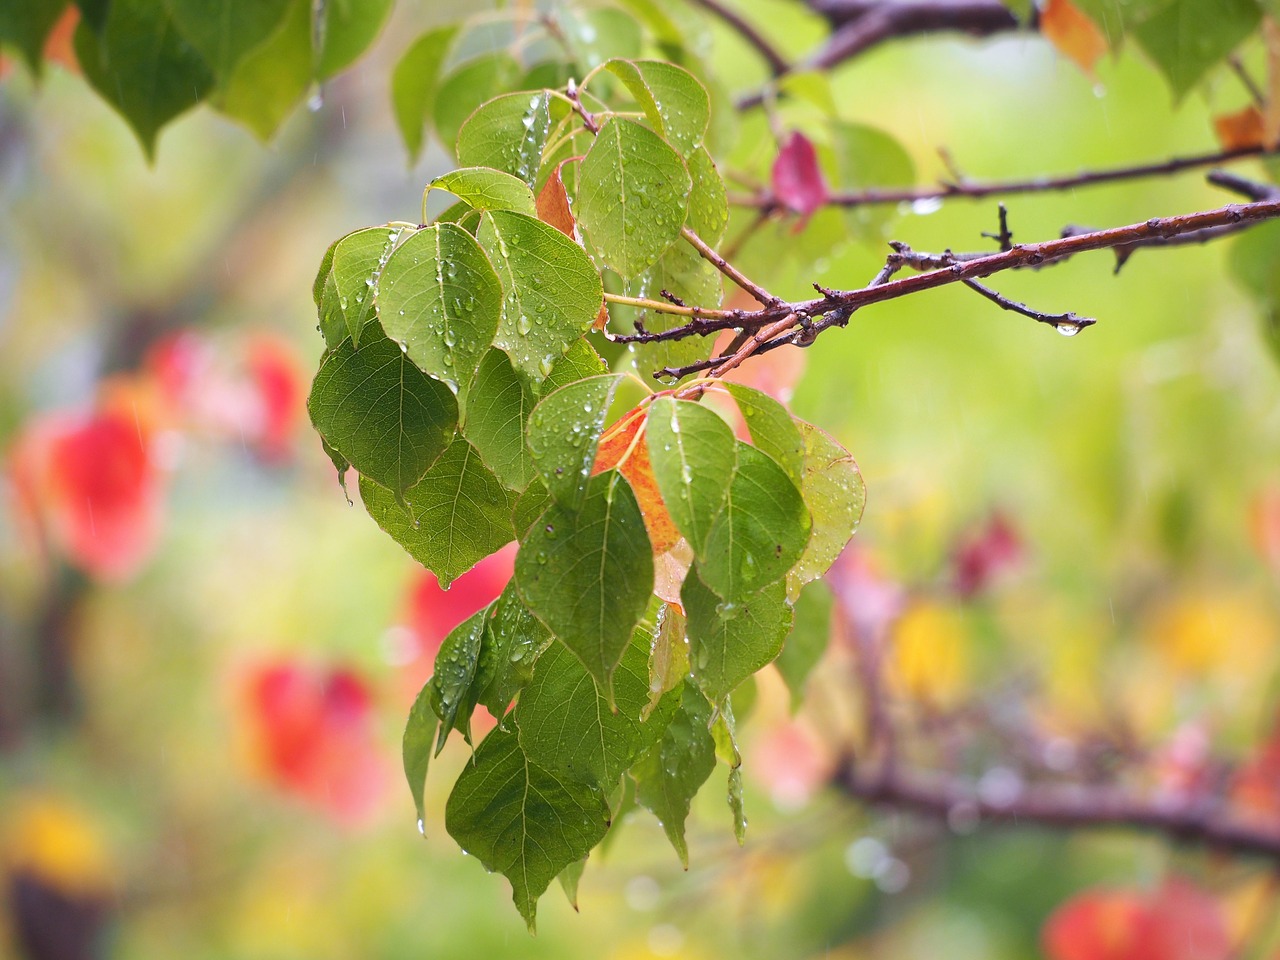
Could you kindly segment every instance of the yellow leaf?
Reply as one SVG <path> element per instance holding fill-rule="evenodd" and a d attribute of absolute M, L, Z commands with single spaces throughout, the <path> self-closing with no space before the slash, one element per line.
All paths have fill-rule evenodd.
<path fill-rule="evenodd" d="M 913 603 L 893 627 L 890 676 L 895 686 L 904 693 L 929 704 L 943 707 L 952 705 L 967 688 L 970 664 L 965 625 L 959 611 L 930 599 Z"/>
<path fill-rule="evenodd" d="M 25 871 L 44 881 L 63 894 L 91 897 L 109 892 L 112 874 L 109 857 L 99 828 L 86 813 L 56 798 L 36 796 L 19 801 L 5 823 L 4 859 L 11 871 Z"/>

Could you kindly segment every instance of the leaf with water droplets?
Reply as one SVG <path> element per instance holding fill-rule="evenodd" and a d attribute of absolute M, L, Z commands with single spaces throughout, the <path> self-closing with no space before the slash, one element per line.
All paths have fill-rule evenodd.
<path fill-rule="evenodd" d="M 334 253 L 339 241 L 334 241 L 327 249 L 313 284 L 313 299 L 317 309 L 318 326 L 328 348 L 335 348 L 350 335 L 342 309 L 332 266 Z"/>
<path fill-rule="evenodd" d="M 377 288 L 378 317 L 388 336 L 402 345 L 409 358 L 426 373 L 450 385 L 455 392 L 470 381 L 497 330 L 502 308 L 502 286 L 483 250 L 468 232 L 454 223 L 439 223 L 423 228 L 399 245 L 386 262 Z"/>
<path fill-rule="evenodd" d="M 736 403 L 749 431 L 754 446 L 775 460 L 797 487 L 802 484 L 805 464 L 805 443 L 796 422 L 788 410 L 778 401 L 768 394 L 753 387 L 723 380 L 720 385 L 727 390 Z"/>
<path fill-rule="evenodd" d="M 574 382 L 609 372 L 605 363 L 592 345 L 584 339 L 579 339 L 572 344 L 563 356 L 556 361 L 550 374 L 540 385 L 540 394 L 545 397 L 555 390 Z"/>
<path fill-rule="evenodd" d="M 702 239 L 709 244 L 715 244 L 721 239 L 729 219 L 727 196 L 725 186 L 712 158 L 705 147 L 700 146 L 688 156 L 687 163 L 693 185 L 690 197 L 687 224 Z"/>
<path fill-rule="evenodd" d="M 649 661 L 649 698 L 645 708 L 645 714 L 653 709 L 665 694 L 679 686 L 689 673 L 688 646 L 686 635 L 686 618 L 679 605 L 669 602 L 663 602 L 656 611 Z"/>
<path fill-rule="evenodd" d="M 631 769 L 631 776 L 636 781 L 636 800 L 658 818 L 683 867 L 688 870 L 688 853 L 685 835 L 685 825 L 690 811 L 691 801 L 716 766 L 715 742 L 708 730 L 713 708 L 693 684 L 687 683 L 682 686 L 679 708 L 665 729 L 661 738 Z"/>
<path fill-rule="evenodd" d="M 485 706 L 494 717 L 502 717 L 516 695 L 533 678 L 535 664 L 553 641 L 551 634 L 523 603 L 512 579 L 490 608 L 480 653 L 474 686 L 477 702 Z"/>
<path fill-rule="evenodd" d="M 703 581 L 696 563 L 686 578 L 681 596 L 686 613 L 690 645 L 689 656 L 693 674 L 699 686 L 711 701 L 718 704 L 742 682 L 777 657 L 792 624 L 792 608 L 786 601 L 785 583 L 778 581 L 756 591 L 749 598 L 725 603 Z"/>
<path fill-rule="evenodd" d="M 421 479 L 450 443 L 457 420 L 457 403 L 447 387 L 418 370 L 391 341 L 373 327 L 358 351 L 348 339 L 323 359 L 307 402 L 312 422 L 326 443 L 361 473 L 400 496 Z"/>
<path fill-rule="evenodd" d="M 441 189 L 450 192 L 476 210 L 505 210 L 533 216 L 536 212 L 534 197 L 530 188 L 524 181 L 508 173 L 488 167 L 465 167 L 451 171 L 432 180 L 427 189 L 428 195 L 432 189 Z"/>
<path fill-rule="evenodd" d="M 538 660 L 532 681 L 522 692 L 514 712 L 524 753 L 547 770 L 578 778 L 587 775 L 609 791 L 638 756 L 658 740 L 678 705 L 677 697 L 669 694 L 647 719 L 641 719 L 649 694 L 648 661 L 652 622 L 642 621 L 633 631 L 613 678 L 614 709 L 575 655 L 563 644 L 553 644 Z"/>
<path fill-rule="evenodd" d="M 501 168 L 499 164 L 468 160 L 463 157 L 460 140 L 462 130 L 472 116 L 488 102 L 509 90 L 517 83 L 523 72 L 521 65 L 506 51 L 491 51 L 474 57 L 456 66 L 441 80 L 435 96 L 434 122 L 439 138 L 447 149 L 453 150 L 456 144 L 459 162 L 465 165 L 493 166 Z M 506 132 L 507 137 L 516 137 L 516 130 Z"/>
<path fill-rule="evenodd" d="M 719 708 L 711 730 L 717 757 L 729 766 L 727 789 L 727 801 L 733 817 L 734 832 L 739 845 L 744 844 L 747 824 L 745 813 L 741 772 L 741 756 L 736 739 L 736 723 L 730 698 L 726 698 Z"/>
<path fill-rule="evenodd" d="M 714 524 L 726 502 L 731 486 L 726 480 L 735 474 L 738 443 L 726 422 L 710 409 L 696 402 L 659 396 L 650 406 L 647 442 L 654 475 L 669 513 L 697 556 L 703 556 Z"/>
<path fill-rule="evenodd" d="M 489 468 L 505 486 L 514 491 L 523 491 L 536 474 L 531 456 L 525 443 L 525 427 L 537 398 L 531 386 L 515 372 L 506 355 L 497 349 L 490 349 L 482 361 L 465 395 L 460 431 L 475 448 Z"/>
<path fill-rule="evenodd" d="M 612 471 L 590 478 L 581 501 L 575 508 L 554 503 L 525 537 L 516 559 L 516 582 L 526 604 L 582 662 L 608 698 L 612 700 L 612 679 L 652 594 L 654 570 L 650 546 L 638 504 L 627 482 L 617 473 Z"/>
<path fill-rule="evenodd" d="M 356 231 L 340 239 L 334 248 L 332 260 L 333 279 L 341 310 L 353 345 L 358 346 L 364 326 L 375 316 L 375 296 L 380 275 L 402 234 L 402 229 L 391 227 L 375 227 Z"/>
<path fill-rule="evenodd" d="M 502 313 L 494 343 L 509 355 L 515 367 L 535 384 L 544 380 L 567 349 L 588 331 L 601 305 L 603 290 L 600 275 L 583 249 L 557 229 L 533 217 L 508 211 L 494 211 L 484 213 L 477 237 L 495 267 L 503 288 Z"/>
<path fill-rule="evenodd" d="M 497 96 L 480 105 L 466 120 L 457 134 L 457 157 L 461 164 L 496 168 L 518 177 L 532 188 L 536 186 L 544 149 L 553 121 L 561 118 L 567 107 L 545 90 L 513 93 Z"/>
<path fill-rule="evenodd" d="M 579 177 L 580 185 L 576 208 L 579 220 L 602 261 L 625 278 L 633 277 L 656 262 L 679 236 L 686 218 L 691 179 L 680 156 L 656 134 L 636 122 L 615 117 L 607 120 L 582 162 Z"/>
<path fill-rule="evenodd" d="M 513 509 L 513 523 L 518 539 L 523 539 L 530 528 L 552 503 L 544 484 L 540 479 L 535 478 L 520 496 Z"/>
<path fill-rule="evenodd" d="M 416 560 L 429 568 L 444 586 L 514 538 L 511 518 L 514 498 L 485 466 L 473 448 L 460 437 L 454 440 L 420 482 L 404 492 L 410 510 L 407 514 L 390 491 L 361 475 L 359 487 L 362 500 L 372 518 Z"/>
<path fill-rule="evenodd" d="M 448 634 L 436 655 L 433 675 L 428 684 L 431 707 L 441 724 L 435 749 L 436 756 L 442 750 L 451 731 L 457 728 L 470 743 L 470 717 L 477 701 L 476 674 L 488 612 L 487 608 L 472 615 Z"/>
<path fill-rule="evenodd" d="M 720 307 L 723 296 L 722 275 L 688 243 L 677 243 L 670 246 L 654 264 L 627 283 L 625 291 L 628 295 L 662 302 L 665 293 L 671 294 L 687 305 L 716 309 Z M 702 361 L 710 357 L 716 338 L 692 336 L 677 340 L 663 340 L 632 345 L 636 367 L 645 378 L 666 367 L 678 368 Z M 688 317 L 642 308 L 634 311 L 636 319 L 651 333 L 660 333 L 687 323 Z M 625 311 L 633 308 L 614 306 Z"/>
<path fill-rule="evenodd" d="M 604 67 L 620 79 L 640 106 L 651 126 L 683 156 L 687 157 L 702 143 L 710 117 L 710 101 L 706 90 L 694 76 L 680 67 L 664 61 L 614 59 Z"/>
<path fill-rule="evenodd" d="M 394 68 L 391 81 L 392 100 L 396 121 L 407 148 L 411 162 L 417 160 L 423 144 L 426 117 L 433 115 L 441 69 L 450 46 L 460 27 L 452 24 L 423 33 L 405 52 Z"/>
<path fill-rule="evenodd" d="M 527 431 L 528 445 L 548 492 L 554 500 L 574 508 L 583 499 L 608 409 L 622 377 L 615 373 L 576 381 L 545 395 L 530 416 Z"/>
<path fill-rule="evenodd" d="M 402 761 L 404 773 L 412 794 L 420 826 L 425 819 L 424 795 L 425 783 L 438 725 L 438 719 L 431 706 L 431 686 L 429 682 L 422 687 L 410 711 L 402 739 Z M 420 827 L 424 835 L 426 828 Z"/>
<path fill-rule="evenodd" d="M 847 450 L 823 430 L 803 421 L 794 420 L 804 442 L 803 496 L 813 519 L 813 533 L 799 560 L 787 576 L 788 595 L 793 599 L 799 595 L 801 587 L 821 577 L 840 554 L 856 530 L 865 508 L 866 489 L 857 464 Z"/>
<path fill-rule="evenodd" d="M 522 751 L 517 732 L 498 727 L 479 745 L 472 762 L 465 766 L 448 800 L 445 817 L 446 829 L 464 850 L 475 856 L 486 869 L 503 873 L 512 884 L 514 902 L 531 930 L 535 927 L 536 901 L 559 873 L 588 854 L 609 829 L 610 813 L 600 786 L 551 773 L 530 760 Z"/>
<path fill-rule="evenodd" d="M 810 513 L 796 486 L 772 457 L 740 441 L 737 447 L 737 468 L 729 485 L 724 508 L 718 516 L 707 538 L 705 550 L 699 555 L 701 576 L 704 582 L 725 600 L 737 603 L 751 596 L 762 587 L 780 580 L 800 557 L 810 537 L 811 525 Z"/>

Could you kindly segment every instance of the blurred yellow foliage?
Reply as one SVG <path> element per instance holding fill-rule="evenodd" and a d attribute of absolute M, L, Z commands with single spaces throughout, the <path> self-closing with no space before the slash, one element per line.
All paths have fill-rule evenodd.
<path fill-rule="evenodd" d="M 898 690 L 906 695 L 935 706 L 946 707 L 955 703 L 967 688 L 970 674 L 970 654 L 967 643 L 966 628 L 960 612 L 952 606 L 926 599 L 914 602 L 897 621 L 892 630 L 889 669 L 891 680 Z"/>
<path fill-rule="evenodd" d="M 1197 678 L 1216 673 L 1238 680 L 1258 679 L 1264 675 L 1277 650 L 1277 630 L 1273 615 L 1259 597 L 1247 592 L 1206 588 L 1169 597 L 1153 609 L 1143 625 L 1142 637 L 1175 671 Z"/>
<path fill-rule="evenodd" d="M 111 885 L 112 867 L 99 826 L 82 810 L 56 797 L 34 795 L 18 801 L 9 816 L 5 817 L 3 851 L 7 871 L 29 873 L 64 894 L 89 897 L 106 893 Z"/>

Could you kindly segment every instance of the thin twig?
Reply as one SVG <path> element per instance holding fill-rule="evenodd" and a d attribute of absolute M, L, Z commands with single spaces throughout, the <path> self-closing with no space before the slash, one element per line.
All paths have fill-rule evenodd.
<path fill-rule="evenodd" d="M 735 11 L 725 6 L 717 0 L 693 0 L 694 3 L 712 12 L 735 31 L 740 37 L 759 53 L 768 64 L 771 74 L 775 77 L 789 73 L 793 67 L 769 40 Z"/>
<path fill-rule="evenodd" d="M 962 282 L 968 287 L 1004 309 L 1052 326 L 1064 335 L 1073 335 L 1080 330 L 1097 322 L 1095 319 L 1078 315 L 1073 312 L 1050 314 L 1038 311 L 1024 304 L 1006 297 L 995 290 L 975 280 L 966 279 Z"/>
<path fill-rule="evenodd" d="M 717 270 L 763 305 L 767 307 L 777 306 L 781 302 L 779 298 L 771 294 L 761 286 L 748 278 L 713 249 L 687 226 L 682 228 L 681 234 L 703 258 L 713 265 Z"/>

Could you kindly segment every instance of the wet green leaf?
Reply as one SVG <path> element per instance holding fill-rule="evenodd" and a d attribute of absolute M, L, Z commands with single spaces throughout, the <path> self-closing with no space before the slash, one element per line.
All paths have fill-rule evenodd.
<path fill-rule="evenodd" d="M 511 490 L 523 491 L 536 474 L 531 456 L 525 442 L 525 427 L 537 399 L 531 386 L 516 373 L 506 355 L 499 350 L 491 348 L 485 355 L 465 396 L 461 428 L 463 434 L 481 456 L 488 468 Z"/>
<path fill-rule="evenodd" d="M 822 576 L 840 554 L 856 530 L 865 508 L 866 488 L 857 465 L 848 451 L 823 430 L 796 419 L 795 424 L 804 439 L 804 463 L 802 492 L 813 521 L 813 531 L 801 557 L 787 577 L 789 596 L 794 599 L 804 585 Z"/>
<path fill-rule="evenodd" d="M 735 474 L 738 442 L 726 422 L 710 409 L 698 403 L 664 396 L 655 400 L 650 407 L 646 431 L 647 443 L 654 474 L 665 505 L 677 527 L 698 556 L 704 555 L 713 526 L 726 502 L 731 485 L 725 481 Z"/>
<path fill-rule="evenodd" d="M 508 173 L 488 167 L 465 167 L 451 171 L 432 180 L 428 187 L 428 192 L 433 189 L 441 189 L 453 193 L 475 210 L 505 210 L 537 217 L 533 193 L 525 182 Z"/>
<path fill-rule="evenodd" d="M 19 51 L 33 75 L 38 77 L 41 72 L 45 42 L 67 5 L 67 0 L 7 0 L 0 8 L 0 44 L 10 44 Z"/>
<path fill-rule="evenodd" d="M 484 103 L 512 89 L 523 72 L 522 66 L 509 54 L 501 50 L 482 54 L 457 66 L 441 80 L 436 94 L 434 121 L 440 140 L 450 151 L 457 146 L 458 162 L 467 165 L 503 167 L 497 164 L 471 161 L 463 158 L 459 138 L 460 132 L 470 116 Z M 512 130 L 508 135 L 516 136 Z"/>
<path fill-rule="evenodd" d="M 325 0 L 319 3 L 313 3 L 312 18 L 313 39 L 316 43 L 315 60 L 315 76 L 318 81 L 328 80 L 349 66 L 368 49 L 380 31 L 392 8 L 393 0 Z"/>
<path fill-rule="evenodd" d="M 578 505 L 584 496 L 608 410 L 622 377 L 616 373 L 576 381 L 545 395 L 534 409 L 527 427 L 528 446 L 548 492 L 553 499 L 570 507 Z"/>
<path fill-rule="evenodd" d="M 822 581 L 815 581 L 806 587 L 795 602 L 794 625 L 775 664 L 790 692 L 793 714 L 803 701 L 807 680 L 829 645 L 831 631 L 832 597 L 830 589 Z"/>
<path fill-rule="evenodd" d="M 423 686 L 416 698 L 409 714 L 402 740 L 402 760 L 404 773 L 413 797 L 420 830 L 425 836 L 425 817 L 424 794 L 425 784 L 439 720 L 431 707 L 431 686 L 429 682 Z"/>
<path fill-rule="evenodd" d="M 283 23 L 289 11 L 289 0 L 165 0 L 165 4 L 183 38 L 198 52 L 220 80 L 228 79 L 235 68 L 246 55 L 263 44 Z"/>
<path fill-rule="evenodd" d="M 428 685 L 431 708 L 441 722 L 434 754 L 439 755 L 451 731 L 457 728 L 470 743 L 470 716 L 477 702 L 476 677 L 482 642 L 487 624 L 487 608 L 474 614 L 457 626 L 446 636 L 435 658 L 433 675 Z"/>
<path fill-rule="evenodd" d="M 678 66 L 664 61 L 615 59 L 606 63 L 606 69 L 620 79 L 640 106 L 653 129 L 686 158 L 701 145 L 710 117 L 710 101 L 706 90 L 692 74 Z"/>
<path fill-rule="evenodd" d="M 1219 0 L 1207 8 L 1202 0 L 1172 0 L 1134 28 L 1132 36 L 1155 63 L 1170 85 L 1176 101 L 1181 100 L 1203 77 L 1209 69 L 1222 62 L 1250 33 L 1258 24 L 1262 13 L 1255 0 Z"/>
<path fill-rule="evenodd" d="M 517 176 L 532 188 L 536 186 L 544 148 L 553 122 L 553 114 L 558 114 L 561 106 L 547 91 L 529 91 L 496 96 L 476 108 L 457 132 L 457 158 L 462 164 L 495 168 Z"/>

